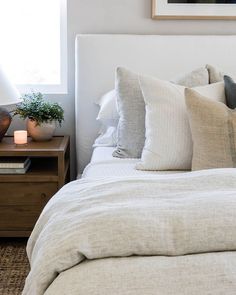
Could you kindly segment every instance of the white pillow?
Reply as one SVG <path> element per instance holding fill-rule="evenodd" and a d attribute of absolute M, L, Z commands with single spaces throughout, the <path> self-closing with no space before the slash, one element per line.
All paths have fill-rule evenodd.
<path fill-rule="evenodd" d="M 116 91 L 112 90 L 101 97 L 99 101 L 98 102 L 99 107 L 100 105 L 100 110 L 98 114 L 97 119 L 101 124 L 101 127 L 98 138 L 95 141 L 93 147 L 115 147 L 117 144 L 117 128 L 119 117 L 117 109 L 116 98 Z"/>
<path fill-rule="evenodd" d="M 119 119 L 119 115 L 117 109 L 116 95 L 116 91 L 115 90 L 111 90 L 111 91 L 102 96 L 98 103 L 99 107 L 100 105 L 100 110 L 98 114 L 97 119 L 98 120 L 105 124 L 110 124 L 111 122 L 113 126 L 115 122 L 117 124 Z"/>
<path fill-rule="evenodd" d="M 136 168 L 142 170 L 190 170 L 193 150 L 193 147 L 190 128 L 186 109 L 184 92 L 185 87 L 173 84 L 167 81 L 141 76 L 139 79 L 145 102 L 146 108 L 146 116 L 145 120 L 146 128 L 146 136 L 145 145 L 142 153 L 141 162 L 137 164 Z M 216 101 L 225 102 L 224 84 L 222 82 L 194 88 L 197 92 Z"/>
<path fill-rule="evenodd" d="M 93 147 L 115 147 L 117 144 L 117 127 L 113 126 L 109 126 L 111 127 L 105 127 L 105 129 L 101 131 L 99 136 L 98 137 L 95 141 Z"/>

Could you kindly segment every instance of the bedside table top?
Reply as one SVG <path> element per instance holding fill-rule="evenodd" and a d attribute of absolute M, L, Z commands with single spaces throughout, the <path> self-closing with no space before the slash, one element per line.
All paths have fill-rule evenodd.
<path fill-rule="evenodd" d="M 53 155 L 53 153 L 57 154 L 58 153 L 63 152 L 67 149 L 66 148 L 69 143 L 69 136 L 54 136 L 51 141 L 41 142 L 36 142 L 31 140 L 31 138 L 28 138 L 28 144 L 26 145 L 15 145 L 14 142 L 14 138 L 11 136 L 7 136 L 3 138 L 2 142 L 0 142 L 0 156 L 17 156 L 21 155 L 23 156 L 28 155 L 26 156 L 33 155 L 39 155 L 48 153 L 49 156 Z"/>

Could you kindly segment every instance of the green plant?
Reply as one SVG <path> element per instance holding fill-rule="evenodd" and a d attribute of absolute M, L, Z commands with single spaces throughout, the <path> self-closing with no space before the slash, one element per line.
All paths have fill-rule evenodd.
<path fill-rule="evenodd" d="M 64 111 L 61 106 L 57 103 L 53 103 L 45 100 L 41 92 L 37 93 L 33 92 L 31 94 L 27 94 L 22 97 L 23 101 L 19 104 L 18 104 L 16 109 L 13 112 L 13 116 L 18 115 L 22 118 L 24 119 L 28 118 L 36 122 L 36 125 L 40 125 L 41 123 L 45 123 L 49 122 L 56 121 L 58 122 L 60 126 L 64 120 Z"/>

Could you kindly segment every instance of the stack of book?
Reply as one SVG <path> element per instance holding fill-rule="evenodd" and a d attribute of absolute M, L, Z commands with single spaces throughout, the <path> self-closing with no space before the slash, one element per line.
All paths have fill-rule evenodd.
<path fill-rule="evenodd" d="M 0 174 L 25 174 L 29 168 L 31 163 L 30 158 L 28 157 L 0 157 Z"/>

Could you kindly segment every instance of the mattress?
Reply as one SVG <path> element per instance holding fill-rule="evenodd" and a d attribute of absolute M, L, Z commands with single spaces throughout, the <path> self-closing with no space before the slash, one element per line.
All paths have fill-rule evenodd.
<path fill-rule="evenodd" d="M 113 147 L 98 147 L 94 149 L 90 163 L 86 167 L 82 175 L 82 178 L 94 178 L 105 177 L 133 176 L 154 175 L 158 175 L 178 173 L 187 172 L 185 171 L 144 171 L 136 170 L 135 167 L 136 163 L 139 162 L 139 159 L 126 159 L 116 158 L 112 156 L 114 149 Z"/>

